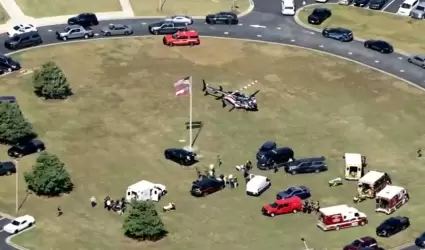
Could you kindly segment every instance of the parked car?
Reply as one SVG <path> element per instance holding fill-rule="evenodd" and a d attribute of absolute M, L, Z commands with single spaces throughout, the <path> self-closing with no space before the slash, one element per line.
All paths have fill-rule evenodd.
<path fill-rule="evenodd" d="M 0 55 L 0 69 L 10 72 L 13 71 L 22 69 L 20 63 L 5 55 Z"/>
<path fill-rule="evenodd" d="M 324 37 L 334 39 L 343 42 L 349 42 L 353 40 L 354 39 L 352 31 L 344 28 L 338 27 L 336 28 L 327 28 L 323 29 L 322 34 Z"/>
<path fill-rule="evenodd" d="M 25 33 L 32 32 L 37 32 L 37 28 L 34 25 L 30 24 L 19 24 L 14 26 L 8 30 L 7 34 L 9 37 L 13 37 L 13 36 Z"/>
<path fill-rule="evenodd" d="M 317 173 L 321 172 L 326 171 L 328 170 L 326 160 L 327 159 L 323 156 L 320 157 L 308 158 L 297 159 L 291 162 L 288 162 L 284 167 L 286 172 L 289 173 L 294 174 L 292 175 L 303 173 Z"/>
<path fill-rule="evenodd" d="M 247 182 L 246 187 L 246 191 L 247 195 L 254 196 L 260 196 L 264 191 L 268 189 L 271 185 L 270 179 L 266 178 L 268 177 L 257 175 L 255 175 Z"/>
<path fill-rule="evenodd" d="M 274 150 L 277 148 L 277 144 L 273 141 L 267 141 L 262 144 L 262 145 L 259 149 L 256 155 L 256 159 L 258 160 L 262 158 L 267 152 Z"/>
<path fill-rule="evenodd" d="M 425 15 L 425 2 L 420 2 L 412 11 L 410 14 L 411 17 L 417 19 L 424 19 Z"/>
<path fill-rule="evenodd" d="M 192 183 L 191 191 L 190 192 L 193 196 L 198 197 L 206 196 L 215 192 L 216 192 L 225 188 L 225 183 L 223 180 L 215 178 L 211 178 L 206 176 L 201 176 L 201 178 L 197 180 Z"/>
<path fill-rule="evenodd" d="M 343 248 L 343 250 L 362 250 L 367 247 L 375 249 L 378 247 L 378 244 L 375 238 L 368 236 L 360 238 L 359 238 L 355 240 L 348 245 Z"/>
<path fill-rule="evenodd" d="M 34 46 L 39 45 L 43 43 L 43 41 L 41 37 L 38 32 L 29 32 L 16 35 L 15 36 L 8 39 L 4 42 L 4 46 L 8 49 L 12 50 L 21 49 Z"/>
<path fill-rule="evenodd" d="M 164 155 L 166 159 L 173 161 L 181 165 L 188 166 L 189 166 L 197 162 L 196 157 L 197 153 L 191 152 L 181 148 L 171 148 L 165 150 Z"/>
<path fill-rule="evenodd" d="M 238 18 L 236 14 L 231 12 L 221 12 L 214 14 L 210 14 L 206 16 L 205 21 L 206 23 L 211 25 L 216 24 L 222 24 L 235 25 L 239 23 L 239 22 Z"/>
<path fill-rule="evenodd" d="M 381 10 L 383 7 L 387 2 L 387 0 L 371 0 L 369 4 L 369 9 L 377 10 Z"/>
<path fill-rule="evenodd" d="M 279 167 L 277 168 L 283 167 L 285 163 L 286 163 L 294 158 L 294 153 L 292 149 L 287 147 L 281 147 L 283 148 L 278 148 L 265 153 L 261 158 L 257 160 L 257 167 L 261 170 L 267 170 L 272 169 L 275 167 Z"/>
<path fill-rule="evenodd" d="M 340 5 L 346 5 L 346 6 L 350 5 L 355 1 L 353 0 L 339 0 L 338 3 Z"/>
<path fill-rule="evenodd" d="M 302 211 L 303 207 L 302 200 L 298 197 L 295 196 L 290 198 L 275 201 L 274 203 L 263 206 L 262 210 L 262 214 L 268 216 L 273 217 L 277 215 L 285 214 L 290 213 L 295 213 L 299 211 Z"/>
<path fill-rule="evenodd" d="M 77 25 L 85 27 L 94 26 L 98 25 L 99 23 L 99 22 L 96 15 L 93 13 L 83 13 L 76 16 L 72 17 L 68 19 L 68 25 Z"/>
<path fill-rule="evenodd" d="M 364 42 L 364 47 L 370 49 L 377 51 L 384 54 L 389 54 L 393 52 L 394 51 L 393 47 L 390 43 L 380 40 L 368 40 Z"/>
<path fill-rule="evenodd" d="M 133 34 L 133 30 L 130 26 L 121 24 L 110 24 L 107 26 L 102 28 L 101 30 L 101 34 L 105 36 L 126 35 L 130 35 Z"/>
<path fill-rule="evenodd" d="M 0 103 L 6 103 L 4 102 L 11 103 L 17 103 L 16 97 L 14 96 L 0 96 Z"/>
<path fill-rule="evenodd" d="M 425 232 L 424 232 L 415 239 L 415 245 L 419 247 L 424 248 L 425 246 Z"/>
<path fill-rule="evenodd" d="M 307 199 L 311 197 L 311 193 L 309 188 L 305 186 L 294 186 L 280 192 L 276 195 L 276 200 L 287 199 L 296 196 L 303 200 L 303 199 Z"/>
<path fill-rule="evenodd" d="M 10 148 L 9 147 L 8 154 L 9 156 L 14 158 L 18 158 L 31 154 L 38 152 L 44 151 L 45 149 L 45 144 L 40 140 L 35 139 L 33 140 L 32 140 L 20 143 Z"/>
<path fill-rule="evenodd" d="M 354 6 L 361 7 L 365 7 L 369 4 L 370 0 L 354 0 Z"/>
<path fill-rule="evenodd" d="M 0 175 L 11 175 L 12 173 L 16 173 L 16 167 L 14 163 L 10 161 L 6 161 L 8 162 L 0 162 Z"/>
<path fill-rule="evenodd" d="M 178 23 L 168 22 L 162 21 L 164 22 L 154 23 L 150 25 L 149 26 L 149 32 L 152 34 L 158 35 L 161 34 L 173 34 L 179 31 L 181 31 L 188 30 L 186 25 L 183 23 Z"/>
<path fill-rule="evenodd" d="M 312 13 L 308 16 L 308 21 L 310 24 L 319 25 L 324 22 L 324 21 L 330 17 L 331 17 L 332 13 L 330 9 L 324 8 L 315 8 Z"/>
<path fill-rule="evenodd" d="M 175 16 L 168 17 L 163 20 L 166 21 L 176 23 L 182 23 L 186 25 L 190 25 L 193 24 L 193 20 L 192 17 L 183 15 L 173 15 Z"/>
<path fill-rule="evenodd" d="M 187 31 L 179 31 L 171 35 L 169 34 L 164 36 L 163 40 L 163 44 L 169 46 L 191 46 L 200 45 L 200 41 L 198 33 L 194 30 L 189 30 Z"/>
<path fill-rule="evenodd" d="M 16 218 L 13 220 L 8 224 L 3 227 L 3 231 L 4 231 L 10 234 L 16 234 L 21 231 L 27 228 L 29 228 L 33 225 L 35 224 L 35 218 L 29 215 L 25 215 Z"/>
<path fill-rule="evenodd" d="M 404 230 L 410 226 L 410 222 L 409 218 L 405 217 L 398 216 L 396 217 L 392 217 L 388 219 L 387 219 L 383 222 L 376 228 L 376 232 L 377 236 L 384 237 L 389 237 L 400 232 Z"/>
<path fill-rule="evenodd" d="M 417 56 L 413 56 L 408 59 L 408 62 L 421 67 L 425 69 L 425 56 L 419 55 L 415 55 Z"/>
<path fill-rule="evenodd" d="M 56 34 L 57 39 L 65 41 L 71 39 L 77 39 L 82 38 L 87 39 L 94 36 L 94 34 L 93 30 L 89 27 L 85 27 L 78 25 L 71 25 L 66 27 L 65 27 L 63 31 L 57 31 Z"/>

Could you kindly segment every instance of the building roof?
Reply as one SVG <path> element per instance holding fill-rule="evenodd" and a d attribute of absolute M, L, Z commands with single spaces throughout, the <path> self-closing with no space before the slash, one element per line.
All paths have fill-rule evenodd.
<path fill-rule="evenodd" d="M 152 188 L 156 185 L 155 184 L 145 180 L 141 180 L 143 181 L 140 181 L 128 187 L 128 189 L 133 189 L 134 191 L 134 189 L 138 190 L 143 189 Z"/>
<path fill-rule="evenodd" d="M 377 193 L 376 197 L 379 198 L 387 199 L 391 199 L 405 189 L 402 187 L 390 185 L 387 185 L 386 187 L 379 192 Z"/>
<path fill-rule="evenodd" d="M 335 205 L 337 206 L 325 207 L 320 209 L 319 211 L 326 216 L 338 214 L 352 213 L 356 213 L 359 212 L 356 208 L 347 206 L 348 205 Z"/>
<path fill-rule="evenodd" d="M 346 166 L 351 166 L 355 167 L 360 166 L 361 168 L 362 164 L 362 158 L 361 154 L 355 153 L 345 153 L 344 158 L 345 158 L 345 162 Z"/>
<path fill-rule="evenodd" d="M 255 175 L 252 179 L 251 178 L 247 184 L 247 186 L 256 186 L 260 184 L 261 183 L 266 181 L 267 177 L 259 175 Z"/>
<path fill-rule="evenodd" d="M 385 175 L 385 173 L 376 171 L 370 171 L 364 175 L 359 181 L 359 183 L 362 183 L 370 185 L 374 184 L 375 182 Z"/>

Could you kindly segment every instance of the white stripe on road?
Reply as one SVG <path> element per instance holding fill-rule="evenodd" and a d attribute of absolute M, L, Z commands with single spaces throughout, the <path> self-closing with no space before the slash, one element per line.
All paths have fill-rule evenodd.
<path fill-rule="evenodd" d="M 0 220 L 6 219 L 4 217 L 0 217 Z"/>
<path fill-rule="evenodd" d="M 392 0 L 392 1 L 388 3 L 385 7 L 381 9 L 381 12 L 385 11 L 391 4 L 395 2 L 395 0 Z"/>
<path fill-rule="evenodd" d="M 0 233 L 4 231 L 2 228 L 0 231 Z"/>

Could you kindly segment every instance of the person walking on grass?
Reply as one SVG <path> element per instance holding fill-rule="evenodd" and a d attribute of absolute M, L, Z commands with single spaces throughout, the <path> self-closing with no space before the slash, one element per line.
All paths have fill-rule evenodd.
<path fill-rule="evenodd" d="M 92 208 L 93 208 L 97 205 L 97 201 L 95 197 L 93 195 L 90 199 L 90 203 Z"/>
<path fill-rule="evenodd" d="M 58 205 L 57 210 L 57 214 L 58 212 L 57 217 L 59 217 L 63 215 L 63 212 L 60 205 L 59 207 Z"/>
<path fill-rule="evenodd" d="M 418 158 L 422 157 L 422 151 L 420 147 L 417 151 L 417 156 Z"/>

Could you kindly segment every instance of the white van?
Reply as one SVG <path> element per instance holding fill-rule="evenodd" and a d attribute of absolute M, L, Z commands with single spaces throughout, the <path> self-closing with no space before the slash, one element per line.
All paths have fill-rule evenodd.
<path fill-rule="evenodd" d="M 295 15 L 296 9 L 295 11 L 295 7 L 294 0 L 282 0 L 281 4 L 282 6 L 282 13 L 283 15 L 287 15 L 291 16 Z"/>
<path fill-rule="evenodd" d="M 258 196 L 262 194 L 266 189 L 270 187 L 271 183 L 269 179 L 267 177 L 258 175 L 254 175 L 248 182 L 246 185 L 246 191 L 247 195 L 254 196 Z"/>
<path fill-rule="evenodd" d="M 400 6 L 397 12 L 398 15 L 407 16 L 409 16 L 412 10 L 419 4 L 419 0 L 405 0 Z"/>

